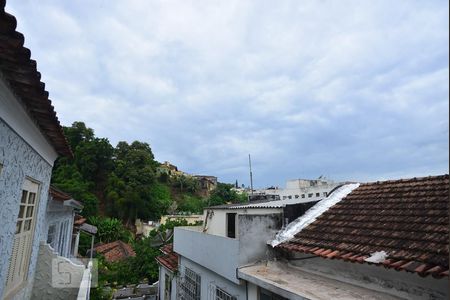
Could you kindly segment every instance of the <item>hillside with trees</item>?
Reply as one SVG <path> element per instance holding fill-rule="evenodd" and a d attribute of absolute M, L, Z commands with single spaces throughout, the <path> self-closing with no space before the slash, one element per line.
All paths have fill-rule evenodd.
<path fill-rule="evenodd" d="M 145 142 L 135 141 L 130 144 L 124 141 L 119 142 L 114 148 L 107 138 L 95 136 L 94 130 L 88 127 L 82 122 L 74 122 L 72 126 L 63 128 L 74 154 L 72 159 L 63 157 L 58 160 L 55 166 L 52 179 L 53 184 L 64 191 L 71 194 L 74 198 L 83 202 L 84 206 L 82 213 L 85 217 L 96 216 L 112 217 L 121 220 L 127 228 L 131 228 L 136 218 L 147 220 L 158 220 L 160 216 L 169 213 L 201 213 L 205 206 L 222 204 L 228 202 L 241 202 L 246 201 L 246 196 L 238 195 L 232 190 L 233 184 L 218 183 L 217 187 L 209 197 L 202 197 L 199 192 L 199 182 L 193 177 L 183 175 L 170 177 L 165 174 L 158 174 L 157 169 L 161 164 L 156 160 L 149 144 Z"/>

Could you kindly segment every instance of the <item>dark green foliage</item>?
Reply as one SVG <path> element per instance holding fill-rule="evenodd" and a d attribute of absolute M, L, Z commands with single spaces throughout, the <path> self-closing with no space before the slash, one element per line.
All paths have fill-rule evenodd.
<path fill-rule="evenodd" d="M 109 243 L 117 240 L 121 240 L 128 243 L 132 240 L 132 235 L 130 231 L 125 228 L 120 220 L 113 218 L 101 217 L 95 216 L 91 216 L 88 220 L 89 223 L 97 227 L 96 242 L 105 243 Z"/>
<path fill-rule="evenodd" d="M 182 212 L 193 213 L 202 213 L 203 209 L 206 205 L 206 203 L 201 197 L 188 195 L 183 195 L 182 199 L 178 205 L 178 211 Z"/>
<path fill-rule="evenodd" d="M 209 206 L 219 205 L 227 203 L 242 203 L 247 201 L 247 195 L 245 194 L 239 195 L 234 191 L 230 189 L 233 188 L 233 184 L 219 183 L 218 184 L 216 188 L 212 193 L 209 199 Z"/>

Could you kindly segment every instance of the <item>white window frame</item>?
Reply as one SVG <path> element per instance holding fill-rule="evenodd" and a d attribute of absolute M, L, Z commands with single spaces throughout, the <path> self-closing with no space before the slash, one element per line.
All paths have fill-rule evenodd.
<path fill-rule="evenodd" d="M 37 213 L 39 206 L 40 183 L 26 177 L 22 186 L 21 195 L 19 202 L 19 211 L 16 222 L 16 229 L 13 242 L 13 248 L 10 258 L 5 290 L 6 298 L 19 290 L 26 282 L 28 275 L 31 254 L 32 250 Z"/>

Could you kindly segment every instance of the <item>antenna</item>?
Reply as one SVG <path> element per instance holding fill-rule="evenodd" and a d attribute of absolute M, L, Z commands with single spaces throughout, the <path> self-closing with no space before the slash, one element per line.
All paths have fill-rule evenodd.
<path fill-rule="evenodd" d="M 249 153 L 249 162 L 250 178 L 251 194 L 252 196 L 253 194 L 253 183 L 252 172 L 251 161 L 251 157 Z"/>

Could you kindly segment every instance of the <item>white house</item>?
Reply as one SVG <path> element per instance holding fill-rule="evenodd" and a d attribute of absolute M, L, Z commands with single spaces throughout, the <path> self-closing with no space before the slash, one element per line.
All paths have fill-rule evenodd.
<path fill-rule="evenodd" d="M 237 277 L 237 271 L 240 266 L 251 264 L 272 256 L 267 248 L 267 241 L 272 240 L 283 225 L 293 218 L 293 214 L 301 215 L 316 202 L 302 203 L 295 203 L 291 200 L 281 200 L 277 201 L 258 201 L 242 204 L 219 205 L 205 209 L 203 226 L 175 227 L 173 251 L 178 255 L 177 278 L 169 277 L 171 284 L 171 299 L 225 299 L 247 299 L 248 287 L 245 282 Z M 160 295 L 165 295 L 168 290 L 165 278 L 160 273 Z M 166 276 L 167 268 L 162 270 Z"/>
<path fill-rule="evenodd" d="M 45 289 L 45 296 L 35 289 L 41 282 L 50 280 L 50 272 L 39 272 L 40 262 L 58 256 L 52 249 L 43 246 L 49 238 L 56 251 L 63 256 L 69 256 L 72 237 L 71 229 L 74 210 L 79 206 L 75 201 L 60 202 L 56 199 L 49 200 L 50 181 L 53 165 L 59 155 L 71 156 L 72 154 L 44 85 L 40 80 L 40 74 L 36 69 L 36 62 L 30 59 L 30 50 L 23 47 L 24 36 L 15 30 L 17 22 L 15 18 L 4 11 L 5 1 L 1 1 L 0 6 L 0 202 L 0 299 L 60 298 L 78 294 L 77 288 L 73 289 L 61 296 L 59 292 L 64 290 Z M 73 265 L 75 269 L 84 273 L 84 266 L 68 263 L 69 268 Z"/>
<path fill-rule="evenodd" d="M 212 207 L 205 211 L 205 222 L 203 227 L 176 227 L 175 231 L 172 258 L 178 256 L 177 271 L 167 276 L 167 267 L 160 277 L 160 295 L 171 294 L 162 299 L 378 299 L 449 299 L 449 242 L 448 237 L 449 175 L 439 176 L 360 184 L 347 184 L 336 189 L 308 210 L 301 210 L 290 201 L 284 200 Z M 297 212 L 300 217 L 283 222 L 284 216 Z"/>

